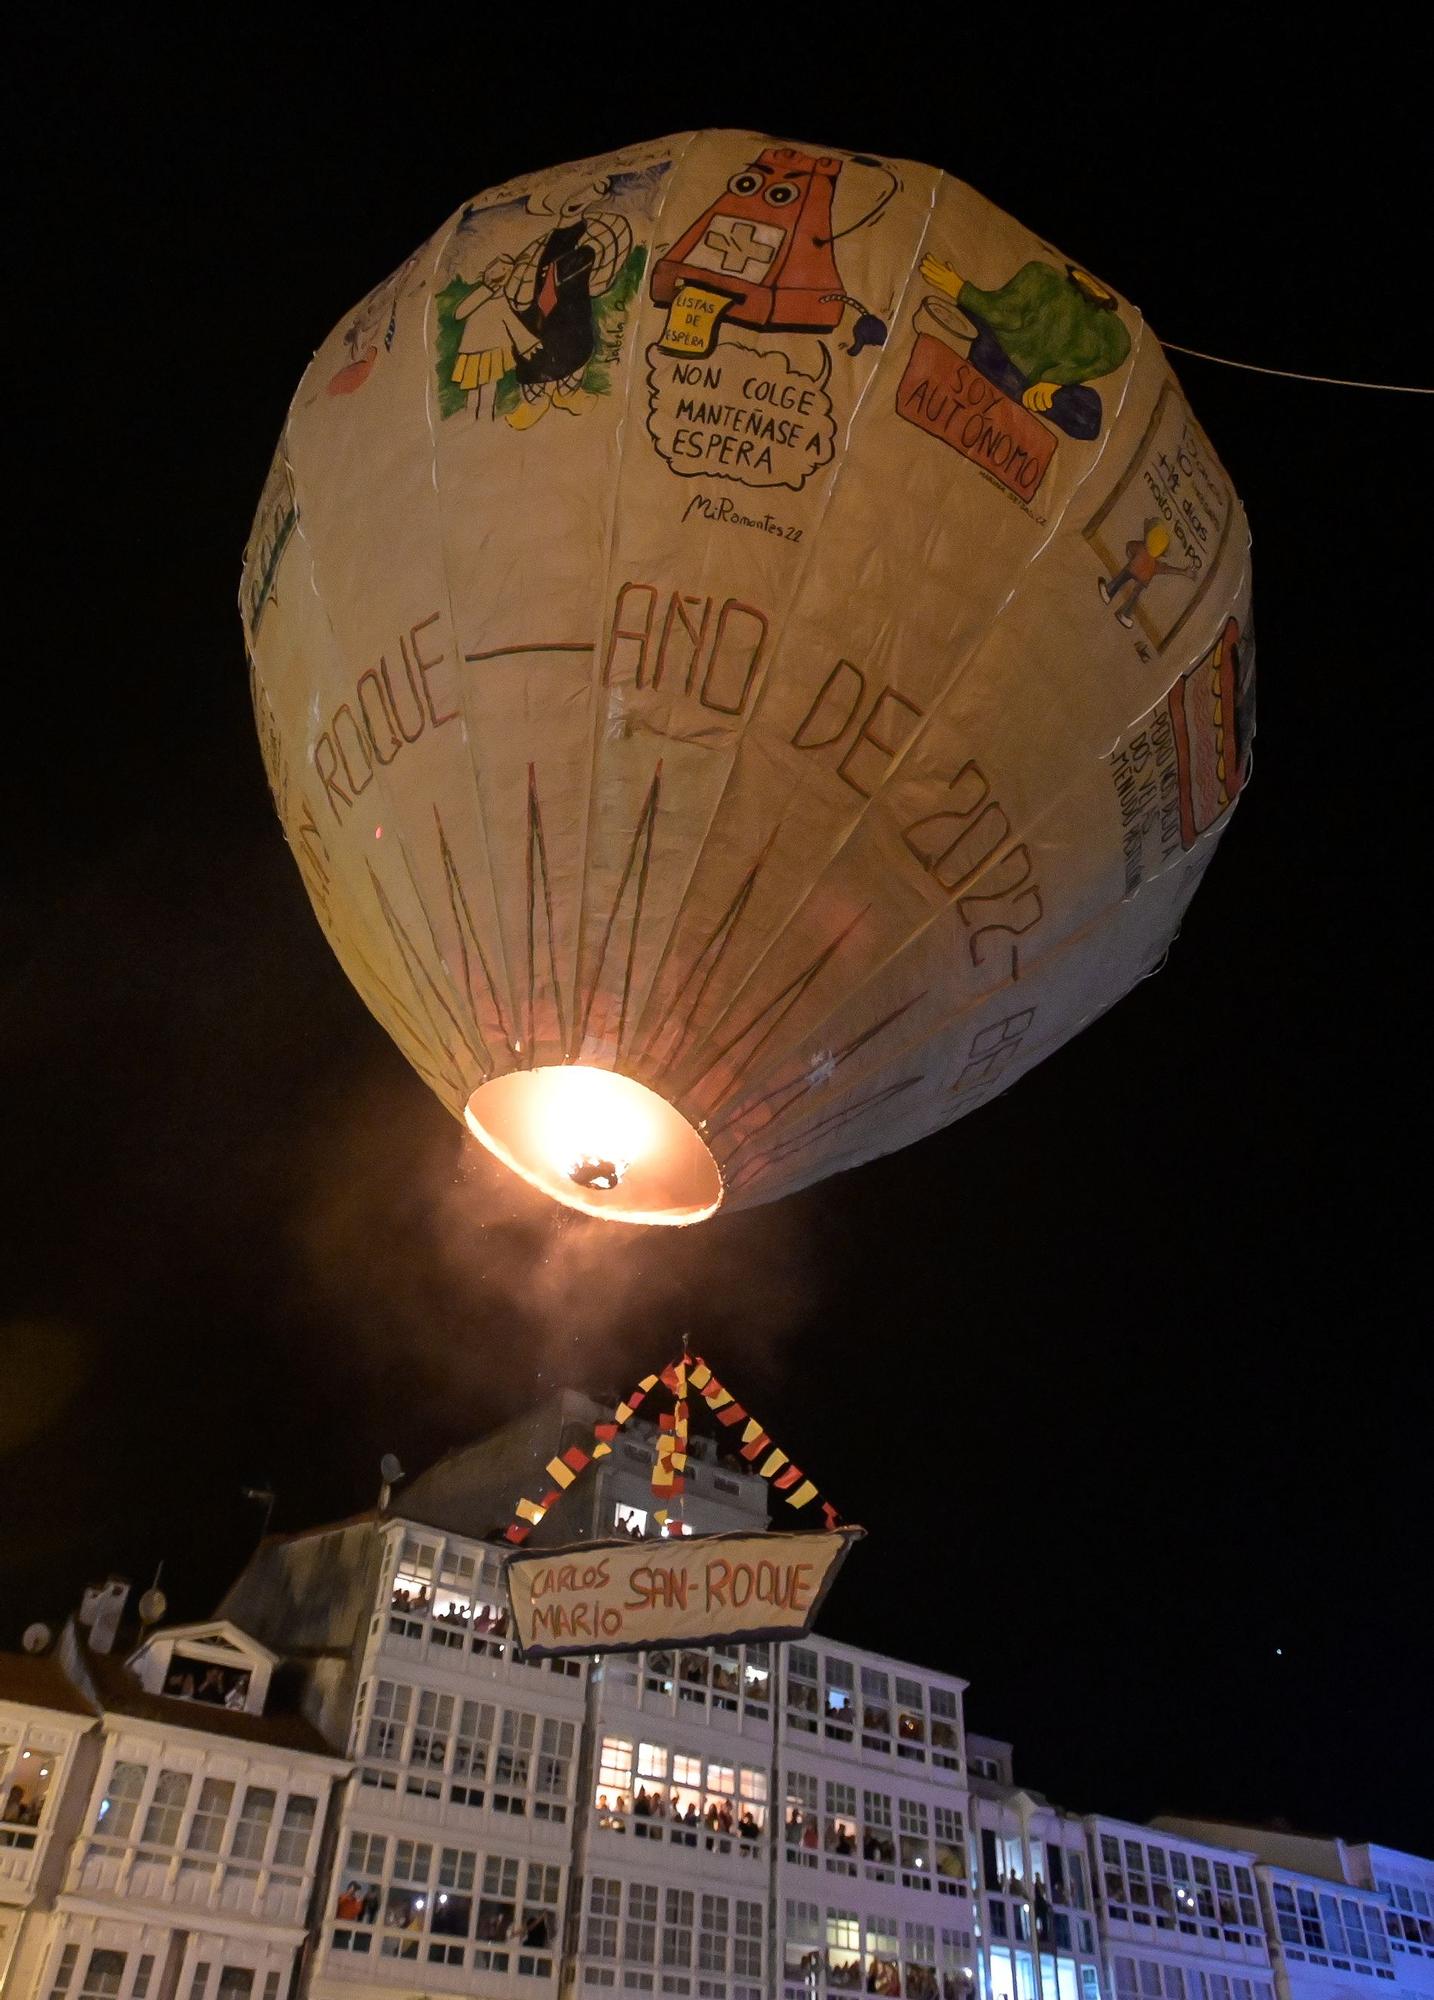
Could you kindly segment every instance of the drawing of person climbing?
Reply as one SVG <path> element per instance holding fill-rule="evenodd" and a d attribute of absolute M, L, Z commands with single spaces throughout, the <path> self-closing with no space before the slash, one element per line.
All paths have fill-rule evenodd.
<path fill-rule="evenodd" d="M 1102 602 L 1113 605 L 1123 590 L 1128 593 L 1116 610 L 1117 622 L 1127 628 L 1131 627 L 1135 608 L 1144 592 L 1158 575 L 1193 577 L 1194 567 L 1171 564 L 1162 560 L 1170 544 L 1169 530 L 1161 520 L 1151 519 L 1146 522 L 1142 539 L 1129 541 L 1126 546 L 1127 563 L 1114 578 L 1097 580 Z"/>

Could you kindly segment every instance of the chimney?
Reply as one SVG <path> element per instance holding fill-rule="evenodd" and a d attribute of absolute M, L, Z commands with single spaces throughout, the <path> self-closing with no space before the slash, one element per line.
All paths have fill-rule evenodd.
<path fill-rule="evenodd" d="M 89 1586 L 83 1594 L 78 1621 L 80 1626 L 88 1630 L 90 1651 L 108 1653 L 112 1650 L 131 1587 L 127 1580 L 110 1577 L 103 1586 Z"/>

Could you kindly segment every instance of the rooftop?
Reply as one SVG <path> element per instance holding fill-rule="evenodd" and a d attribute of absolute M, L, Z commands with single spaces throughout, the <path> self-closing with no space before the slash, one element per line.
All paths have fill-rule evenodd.
<path fill-rule="evenodd" d="M 59 1712 L 92 1718 L 99 1712 L 72 1683 L 54 1654 L 0 1653 L 0 1699 Z"/>

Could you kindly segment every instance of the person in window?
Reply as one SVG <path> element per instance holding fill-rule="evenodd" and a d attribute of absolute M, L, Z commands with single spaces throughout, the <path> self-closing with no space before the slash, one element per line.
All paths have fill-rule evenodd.
<path fill-rule="evenodd" d="M 646 1818 L 652 1816 L 653 1810 L 653 1801 L 645 1788 L 640 1786 L 637 1791 L 634 1803 L 634 1812 L 636 1816 Z"/>
<path fill-rule="evenodd" d="M 336 1916 L 346 1921 L 362 1921 L 364 1914 L 365 1900 L 361 1885 L 356 1881 L 350 1881 L 341 1892 L 336 1905 Z"/>
<path fill-rule="evenodd" d="M 527 1913 L 522 1939 L 524 1947 L 534 1949 L 546 1949 L 549 1943 L 549 1918 L 546 1912 Z"/>
<path fill-rule="evenodd" d="M 7 1822 L 14 1824 L 27 1824 L 27 1798 L 23 1786 L 17 1782 L 11 1786 L 6 1801 L 2 1817 Z"/>
<path fill-rule="evenodd" d="M 738 1823 L 739 1836 L 745 1841 L 756 1841 L 760 1836 L 760 1829 L 750 1810 L 744 1808 Z"/>
<path fill-rule="evenodd" d="M 815 1851 L 819 1845 L 819 1839 L 817 1822 L 814 1817 L 805 1822 L 802 1829 L 801 1845 L 804 1850 Z"/>
<path fill-rule="evenodd" d="M 234 1677 L 224 1697 L 224 1708 L 234 1711 L 241 1711 L 245 1708 L 246 1688 L 240 1677 Z"/>

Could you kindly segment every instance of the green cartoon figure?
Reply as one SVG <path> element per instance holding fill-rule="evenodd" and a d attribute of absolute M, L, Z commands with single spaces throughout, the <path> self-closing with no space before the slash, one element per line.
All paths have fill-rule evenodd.
<path fill-rule="evenodd" d="M 1117 312 L 1115 295 L 1079 267 L 1056 268 L 1035 260 L 1025 265 L 1001 288 L 987 293 L 961 277 L 952 266 L 928 255 L 921 264 L 921 277 L 954 300 L 978 330 L 968 356 L 981 373 L 1012 400 L 1045 417 L 1067 435 L 1086 442 L 1098 436 L 1103 416 L 1101 398 L 1088 382 L 1120 367 L 1130 352 L 1130 337 Z"/>

